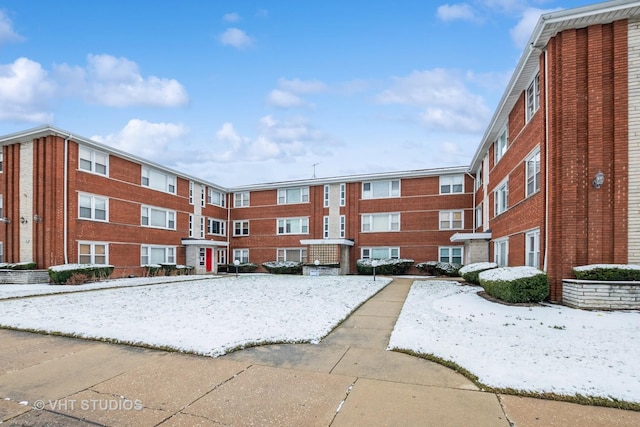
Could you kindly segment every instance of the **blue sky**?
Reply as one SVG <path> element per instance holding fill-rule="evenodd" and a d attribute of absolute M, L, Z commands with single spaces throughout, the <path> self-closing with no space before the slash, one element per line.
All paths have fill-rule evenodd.
<path fill-rule="evenodd" d="M 0 6 L 0 134 L 9 134 L 47 123 L 224 186 L 230 186 L 312 178 L 314 170 L 318 178 L 356 174 L 468 165 L 540 13 L 588 5 L 591 1 L 547 0 L 469 0 L 461 3 L 418 0 L 230 1 L 133 1 L 87 2 L 3 0 Z"/>

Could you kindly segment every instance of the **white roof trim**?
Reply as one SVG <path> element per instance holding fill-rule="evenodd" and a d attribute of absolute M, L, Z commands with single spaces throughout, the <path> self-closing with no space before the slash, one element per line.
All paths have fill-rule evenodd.
<path fill-rule="evenodd" d="M 352 240 L 344 239 L 310 239 L 306 240 L 300 240 L 301 245 L 333 245 L 337 244 L 350 246 L 354 246 L 354 242 Z"/>
<path fill-rule="evenodd" d="M 224 241 L 220 241 L 201 239 L 184 238 L 182 241 L 182 245 L 187 246 L 192 246 L 196 245 L 199 246 L 216 247 L 221 246 L 228 247 L 229 243 Z"/>
<path fill-rule="evenodd" d="M 483 233 L 456 233 L 450 237 L 450 242 L 460 242 L 472 240 L 489 240 L 493 237 L 491 232 L 485 232 Z"/>

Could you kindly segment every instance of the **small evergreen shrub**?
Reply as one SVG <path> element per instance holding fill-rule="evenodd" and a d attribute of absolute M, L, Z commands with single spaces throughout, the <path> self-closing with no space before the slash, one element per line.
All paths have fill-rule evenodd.
<path fill-rule="evenodd" d="M 285 274 L 298 275 L 302 274 L 303 266 L 302 262 L 286 261 L 271 261 L 261 264 L 269 273 L 274 274 Z"/>
<path fill-rule="evenodd" d="M 461 264 L 444 262 L 436 261 L 429 261 L 416 264 L 416 267 L 420 272 L 430 276 L 442 276 L 457 277 L 459 274 L 459 270 L 462 266 Z"/>
<path fill-rule="evenodd" d="M 114 270 L 114 266 L 110 265 L 90 264 L 64 264 L 66 265 L 53 266 L 48 269 L 49 276 L 52 282 L 58 284 L 79 284 L 86 283 L 87 281 L 104 279 L 109 277 Z"/>
<path fill-rule="evenodd" d="M 479 275 L 479 281 L 486 293 L 505 302 L 512 303 L 522 303 L 539 302 L 548 297 L 549 293 L 548 277 L 545 273 L 533 267 L 503 267 L 483 271 Z"/>
<path fill-rule="evenodd" d="M 401 275 L 406 273 L 414 264 L 414 260 L 408 259 L 376 259 L 377 264 L 376 269 L 376 274 L 385 275 Z M 370 264 L 375 260 L 366 258 L 368 259 L 360 259 L 356 261 L 356 265 L 358 273 L 364 275 L 373 275 L 373 266 Z"/>
<path fill-rule="evenodd" d="M 480 272 L 499 267 L 496 263 L 490 262 L 480 262 L 466 265 L 459 270 L 460 275 L 466 282 L 478 285 L 480 285 L 479 278 L 479 274 Z"/>
<path fill-rule="evenodd" d="M 640 266 L 636 265 L 610 264 L 596 264 L 592 265 L 574 267 L 573 271 L 577 279 L 584 280 L 607 281 L 640 281 Z"/>
<path fill-rule="evenodd" d="M 0 269 L 19 270 L 35 270 L 37 266 L 36 263 L 32 262 L 23 262 L 19 263 L 0 263 Z"/>
<path fill-rule="evenodd" d="M 239 264 L 238 269 L 238 273 L 251 273 L 255 272 L 258 268 L 259 267 L 257 264 L 248 262 L 250 263 L 243 263 Z M 227 272 L 230 273 L 235 273 L 236 271 L 236 267 L 232 262 L 231 264 L 227 264 Z"/>

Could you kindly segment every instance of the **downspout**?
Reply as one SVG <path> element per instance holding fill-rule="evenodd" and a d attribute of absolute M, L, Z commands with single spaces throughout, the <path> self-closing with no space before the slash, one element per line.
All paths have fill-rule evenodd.
<path fill-rule="evenodd" d="M 545 235 L 543 263 L 543 271 L 547 272 L 548 260 L 549 228 L 549 102 L 548 104 L 549 96 L 549 89 L 548 85 L 549 80 L 548 69 L 548 52 L 546 48 L 544 50 L 544 62 L 545 72 L 544 76 L 545 86 L 545 216 L 544 220 L 545 226 Z"/>
<path fill-rule="evenodd" d="M 68 142 L 72 135 L 70 134 L 64 141 L 64 158 L 63 197 L 63 245 L 64 263 L 68 265 Z"/>

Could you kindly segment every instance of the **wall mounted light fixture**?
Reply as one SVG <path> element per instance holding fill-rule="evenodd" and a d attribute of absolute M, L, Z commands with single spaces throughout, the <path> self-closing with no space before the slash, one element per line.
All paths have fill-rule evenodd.
<path fill-rule="evenodd" d="M 33 219 L 35 223 L 39 223 L 42 222 L 42 217 L 40 216 L 36 213 L 33 218 Z"/>
<path fill-rule="evenodd" d="M 11 222 L 11 220 L 9 218 L 5 217 L 0 217 L 0 222 L 7 224 L 10 224 Z"/>
<path fill-rule="evenodd" d="M 601 188 L 602 184 L 603 185 L 605 177 L 601 170 L 595 176 L 592 182 L 592 185 L 597 189 Z"/>
<path fill-rule="evenodd" d="M 21 216 L 20 218 L 20 222 L 21 224 L 25 224 L 29 221 L 23 216 Z"/>

